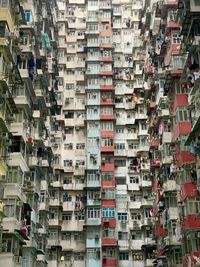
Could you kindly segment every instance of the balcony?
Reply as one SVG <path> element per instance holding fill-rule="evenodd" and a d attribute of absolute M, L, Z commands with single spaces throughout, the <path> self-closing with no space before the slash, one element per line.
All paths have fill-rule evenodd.
<path fill-rule="evenodd" d="M 106 9 L 107 10 L 112 8 L 112 5 L 110 0 L 106 1 L 107 0 L 104 0 L 100 2 L 100 4 L 99 8 L 102 9 Z"/>
<path fill-rule="evenodd" d="M 139 240 L 132 240 L 131 243 L 131 250 L 141 250 L 142 247 L 144 243 L 144 241 L 140 239 L 141 240 L 137 239 Z"/>
<path fill-rule="evenodd" d="M 141 201 L 129 201 L 128 203 L 129 209 L 140 209 L 141 205 Z"/>
<path fill-rule="evenodd" d="M 172 135 L 172 139 L 175 140 L 182 135 L 189 135 L 192 129 L 192 125 L 190 121 L 181 121 L 179 122 L 175 125 L 175 127 Z"/>
<path fill-rule="evenodd" d="M 97 188 L 101 186 L 101 184 L 100 179 L 98 180 L 87 180 L 87 185 L 85 186 L 90 187 L 94 188 L 97 187 Z"/>
<path fill-rule="evenodd" d="M 195 197 L 199 197 L 199 193 L 197 189 L 197 185 L 193 182 L 189 182 L 191 183 L 185 183 L 181 186 L 180 195 L 180 201 L 184 201 L 188 196 L 188 198 Z"/>
<path fill-rule="evenodd" d="M 8 25 L 9 29 L 11 33 L 15 33 L 15 25 L 14 20 L 11 14 L 11 9 L 8 7 L 4 8 L 1 8 L 0 11 L 0 21 L 6 21 Z"/>
<path fill-rule="evenodd" d="M 108 181 L 102 181 L 101 183 L 101 187 L 104 188 L 113 187 L 111 188 L 115 187 L 115 179 L 113 178 L 112 180 Z M 112 170 L 108 168 L 107 170 L 101 170 L 104 171 L 110 171 Z"/>
<path fill-rule="evenodd" d="M 60 206 L 61 204 L 59 199 L 57 198 L 50 198 L 49 201 L 49 206 Z"/>
<path fill-rule="evenodd" d="M 59 246 L 60 246 L 60 241 L 56 239 L 55 240 L 53 239 L 48 239 L 48 246 L 52 247 Z"/>
<path fill-rule="evenodd" d="M 100 248 L 101 246 L 101 240 L 98 235 L 94 238 L 87 238 L 86 241 L 86 247 L 89 248 Z"/>
<path fill-rule="evenodd" d="M 70 250 L 83 251 L 85 250 L 85 241 L 78 241 L 78 242 L 75 240 L 61 240 L 60 243 L 61 248 L 62 246 L 62 250 L 66 251 L 69 250 L 70 247 Z"/>
<path fill-rule="evenodd" d="M 103 199 L 102 199 L 101 203 L 102 207 L 107 207 L 105 208 L 112 207 L 116 207 L 116 200 L 114 199 L 106 199 L 106 197 L 105 192 L 102 192 L 102 198 L 105 198 Z"/>
<path fill-rule="evenodd" d="M 113 60 L 112 56 L 101 56 L 100 59 L 100 61 L 107 62 L 112 62 Z"/>
<path fill-rule="evenodd" d="M 108 84 L 100 83 L 100 90 L 105 91 L 111 91 L 113 88 L 113 84 Z"/>
<path fill-rule="evenodd" d="M 115 228 L 116 226 L 116 219 L 114 218 L 103 218 L 102 221 L 102 226 L 105 227 Z"/>
<path fill-rule="evenodd" d="M 103 237 L 101 241 L 102 242 L 102 246 L 113 246 L 111 247 L 116 246 L 118 245 L 117 239 L 114 237 Z"/>
<path fill-rule="evenodd" d="M 100 119 L 100 115 L 98 113 L 96 114 L 87 114 L 87 118 L 85 119 L 90 120 L 99 120 Z"/>
<path fill-rule="evenodd" d="M 101 166 L 101 171 L 114 171 L 115 168 L 114 163 L 110 163 L 106 162 L 102 159 Z"/>
<path fill-rule="evenodd" d="M 4 198 L 14 197 L 18 197 L 21 201 L 25 203 L 26 201 L 26 197 L 23 191 L 21 186 L 18 184 L 5 184 L 4 193 Z"/>
<path fill-rule="evenodd" d="M 174 180 L 169 180 L 165 182 L 164 182 L 162 187 L 163 191 L 163 192 L 176 191 L 177 187 L 176 189 L 176 181 Z"/>
<path fill-rule="evenodd" d="M 200 229 L 200 219 L 197 214 L 191 214 L 185 217 L 184 218 L 182 225 L 184 231 L 185 230 L 195 230 Z"/>
<path fill-rule="evenodd" d="M 100 259 L 87 258 L 87 267 L 101 267 L 102 266 L 101 261 Z"/>
<path fill-rule="evenodd" d="M 21 170 L 24 172 L 28 172 L 29 170 L 27 163 L 21 152 L 13 152 L 15 153 L 10 153 L 10 155 L 8 165 L 11 166 L 20 166 Z"/>
<path fill-rule="evenodd" d="M 104 76 L 112 76 L 113 74 L 112 68 L 111 70 L 106 70 L 102 68 L 99 70 L 99 75 Z"/>
<path fill-rule="evenodd" d="M 153 205 L 153 200 L 147 197 L 145 198 L 143 198 L 141 202 L 141 206 L 145 206 L 150 207 Z"/>
<path fill-rule="evenodd" d="M 182 167 L 184 165 L 188 164 L 192 164 L 196 162 L 196 159 L 194 155 L 187 151 L 182 151 L 177 155 L 176 156 L 176 163 L 177 167 Z"/>
<path fill-rule="evenodd" d="M 176 112 L 177 107 L 187 107 L 189 105 L 188 100 L 188 94 L 176 94 L 174 99 L 173 108 L 172 108 L 174 113 L 175 112 Z"/>
<path fill-rule="evenodd" d="M 114 119 L 114 115 L 112 114 L 100 114 L 100 120 L 113 120 Z"/>
<path fill-rule="evenodd" d="M 63 222 L 61 226 L 61 231 L 77 231 L 78 228 L 78 231 L 83 231 L 83 227 L 85 226 L 85 221 L 83 220 L 79 221 L 81 220 L 78 221 L 74 219 L 67 221 L 63 221 Z"/>
<path fill-rule="evenodd" d="M 88 218 L 86 222 L 88 224 L 86 225 L 92 226 L 92 225 L 96 226 L 101 225 L 101 219 L 99 218 L 93 218 L 95 219 Z"/>
<path fill-rule="evenodd" d="M 107 267 L 118 266 L 118 260 L 114 258 L 106 258 L 108 257 L 102 259 L 102 265 L 103 267 Z"/>
<path fill-rule="evenodd" d="M 100 199 L 87 199 L 87 206 L 97 206 L 101 204 L 101 203 Z"/>
<path fill-rule="evenodd" d="M 114 105 L 113 100 L 114 99 L 110 99 L 104 98 L 102 96 L 100 103 L 100 105 L 105 106 L 103 105 L 107 106 L 110 105 Z"/>

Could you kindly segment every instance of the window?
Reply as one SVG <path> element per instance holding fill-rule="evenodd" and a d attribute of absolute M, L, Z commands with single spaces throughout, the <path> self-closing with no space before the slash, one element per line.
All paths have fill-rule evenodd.
<path fill-rule="evenodd" d="M 114 190 L 104 189 L 104 191 L 102 191 L 102 198 L 109 199 L 115 199 L 115 191 Z"/>
<path fill-rule="evenodd" d="M 79 150 L 85 149 L 85 144 L 83 143 L 77 143 L 76 145 L 76 149 Z"/>
<path fill-rule="evenodd" d="M 22 182 L 23 173 L 19 167 L 9 167 L 9 168 L 6 179 L 7 181 L 7 183 L 16 183 L 21 184 Z"/>
<path fill-rule="evenodd" d="M 58 239 L 58 233 L 59 232 L 50 230 L 49 233 L 49 239 L 56 240 Z"/>
<path fill-rule="evenodd" d="M 112 258 L 116 257 L 116 249 L 114 248 L 110 248 L 110 247 L 106 249 L 106 258 Z"/>
<path fill-rule="evenodd" d="M 69 232 L 62 232 L 61 235 L 61 239 L 64 240 L 71 240 L 71 233 Z"/>
<path fill-rule="evenodd" d="M 88 219 L 93 219 L 100 218 L 100 210 L 95 208 L 88 208 L 87 215 Z"/>
<path fill-rule="evenodd" d="M 128 240 L 128 232 L 118 232 L 118 239 L 121 240 Z"/>
<path fill-rule="evenodd" d="M 132 240 L 141 240 L 142 239 L 142 235 L 140 231 L 133 231 L 132 230 L 131 235 Z"/>
<path fill-rule="evenodd" d="M 32 16 L 31 11 L 27 10 L 26 12 L 25 10 L 25 18 L 26 22 L 31 22 L 32 18 L 31 19 Z M 5 2 L 5 1 L 6 0 L 2 1 Z"/>
<path fill-rule="evenodd" d="M 141 128 L 142 130 L 146 130 L 147 128 L 147 124 L 145 123 L 141 123 Z"/>
<path fill-rule="evenodd" d="M 139 253 L 133 253 L 133 261 L 142 261 L 143 259 L 143 254 L 142 254 L 138 252 Z"/>
<path fill-rule="evenodd" d="M 83 176 L 78 176 L 76 177 L 75 178 L 75 184 L 83 184 L 85 180 L 85 177 Z"/>
<path fill-rule="evenodd" d="M 173 68 L 183 68 L 185 61 L 186 61 L 185 57 L 177 56 L 173 56 L 172 59 L 172 64 Z"/>
<path fill-rule="evenodd" d="M 102 217 L 107 218 L 114 218 L 115 216 L 115 208 L 102 208 Z"/>
<path fill-rule="evenodd" d="M 180 44 L 181 42 L 181 38 L 179 33 L 172 33 L 172 43 L 175 44 Z"/>
<path fill-rule="evenodd" d="M 83 232 L 75 232 L 74 235 L 74 240 L 79 241 L 83 241 L 84 240 L 84 236 Z"/>
<path fill-rule="evenodd" d="M 105 114 L 112 115 L 113 113 L 113 108 L 111 107 L 103 107 L 105 108 L 101 108 L 101 114 Z"/>
<path fill-rule="evenodd" d="M 126 261 L 130 260 L 129 259 L 129 253 L 127 252 L 119 252 L 119 260 Z"/>
<path fill-rule="evenodd" d="M 64 112 L 64 115 L 65 119 L 72 118 L 74 118 L 74 112 L 71 112 L 68 111 Z"/>
<path fill-rule="evenodd" d="M 77 261 L 83 261 L 84 259 L 84 252 L 75 252 L 74 255 L 74 260 Z"/>
<path fill-rule="evenodd" d="M 176 116 L 176 120 L 177 122 L 182 121 L 188 121 L 189 119 L 189 113 L 187 109 L 183 109 L 177 108 Z"/>
<path fill-rule="evenodd" d="M 64 167 L 72 167 L 73 163 L 72 160 L 64 160 Z"/>
<path fill-rule="evenodd" d="M 63 192 L 63 202 L 68 202 L 72 201 L 72 196 L 67 192 Z"/>
<path fill-rule="evenodd" d="M 112 154 L 102 154 L 101 161 L 102 159 L 102 164 L 109 163 L 113 163 L 113 161 L 114 159 Z"/>
<path fill-rule="evenodd" d="M 77 221 L 81 220 L 84 220 L 85 218 L 84 212 L 75 212 L 75 220 L 79 220 Z"/>
<path fill-rule="evenodd" d="M 110 131 L 113 130 L 113 122 L 109 121 L 105 121 L 101 122 L 101 130 L 106 130 Z"/>
<path fill-rule="evenodd" d="M 68 83 L 70 84 L 66 84 L 66 90 L 73 90 L 75 87 L 76 86 L 72 83 Z"/>
<path fill-rule="evenodd" d="M 116 233 L 115 229 L 104 228 L 102 235 L 103 237 L 110 238 L 116 238 Z"/>
<path fill-rule="evenodd" d="M 73 143 L 67 143 L 69 144 L 64 144 L 64 149 L 67 150 L 73 150 Z"/>
<path fill-rule="evenodd" d="M 141 200 L 141 195 L 135 194 L 131 194 L 130 196 L 130 200 L 134 202 L 142 201 Z"/>
<path fill-rule="evenodd" d="M 139 184 L 139 177 L 137 176 L 132 176 L 130 177 L 129 178 L 129 182 L 133 184 Z"/>
<path fill-rule="evenodd" d="M 127 221 L 128 217 L 127 213 L 123 212 L 124 213 L 118 213 L 118 220 Z"/>
<path fill-rule="evenodd" d="M 75 166 L 77 167 L 82 166 L 84 166 L 85 165 L 85 161 L 83 160 L 76 160 Z"/>
<path fill-rule="evenodd" d="M 118 159 L 120 160 L 115 160 L 115 167 L 125 167 L 126 165 L 126 160 L 124 159 Z"/>
<path fill-rule="evenodd" d="M 72 213 L 63 213 L 62 218 L 63 221 L 68 221 L 72 219 Z"/>
<path fill-rule="evenodd" d="M 124 133 L 124 128 L 118 127 L 117 126 L 115 132 L 118 133 Z"/>
<path fill-rule="evenodd" d="M 124 150 L 125 148 L 125 143 L 118 143 L 114 145 L 115 150 Z"/>
<path fill-rule="evenodd" d="M 63 177 L 63 184 L 71 184 L 72 182 L 72 177 Z"/>
<path fill-rule="evenodd" d="M 131 215 L 131 219 L 133 220 L 140 221 L 141 220 L 141 216 L 140 212 L 136 213 L 138 212 L 132 212 Z"/>
<path fill-rule="evenodd" d="M 102 172 L 101 176 L 103 181 L 111 181 L 113 177 L 113 173 L 111 172 Z"/>
<path fill-rule="evenodd" d="M 126 185 L 126 177 L 116 177 L 116 184 L 119 185 Z"/>
<path fill-rule="evenodd" d="M 104 146 L 113 146 L 113 139 L 110 137 L 106 137 L 108 138 L 102 138 L 101 141 L 101 145 Z"/>
<path fill-rule="evenodd" d="M 73 134 L 74 130 L 74 128 L 72 127 L 66 127 L 64 130 L 65 134 Z"/>
<path fill-rule="evenodd" d="M 132 141 L 128 141 L 128 148 L 130 149 L 134 149 L 132 150 L 137 149 L 138 149 L 139 144 L 136 142 Z"/>

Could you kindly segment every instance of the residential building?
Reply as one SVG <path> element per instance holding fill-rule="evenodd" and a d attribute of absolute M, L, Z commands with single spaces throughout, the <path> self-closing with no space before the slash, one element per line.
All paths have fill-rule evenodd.
<path fill-rule="evenodd" d="M 16 0 L 0 0 L 0 70 L 0 266 L 17 267 L 154 267 L 189 267 L 200 266 L 199 161 L 199 40 L 200 3 L 195 0 Z"/>

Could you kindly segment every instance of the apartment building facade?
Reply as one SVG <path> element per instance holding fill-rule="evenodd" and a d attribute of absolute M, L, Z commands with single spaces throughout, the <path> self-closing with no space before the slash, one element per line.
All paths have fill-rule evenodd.
<path fill-rule="evenodd" d="M 1 34 L 0 40 L 1 58 L 0 100 L 1 135 L 0 139 L 1 145 L 0 175 L 1 179 L 1 203 L 0 266 L 47 266 L 48 212 L 49 201 L 47 197 L 49 193 L 49 185 L 53 175 L 53 153 L 51 145 L 51 137 L 54 133 L 54 119 L 57 109 L 57 105 L 55 93 L 57 83 L 55 78 L 58 74 L 56 68 L 56 19 L 57 5 L 55 1 L 19 1 L 8 0 L 0 2 L 0 12 Z"/>
<path fill-rule="evenodd" d="M 152 193 L 154 200 L 152 214 L 152 222 L 154 226 L 154 237 L 156 241 L 155 259 L 154 262 L 155 266 L 199 266 L 199 196 L 198 137 L 198 110 L 197 110 L 199 83 L 199 51 L 199 35 L 198 31 L 199 19 L 199 11 L 200 5 L 198 1 L 157 1 L 154 6 L 153 26 L 148 30 L 148 41 L 149 45 L 148 54 L 148 60 L 146 65 L 147 81 L 150 85 L 149 96 L 149 132 L 151 141 L 150 148 L 151 155 L 152 183 Z"/>
<path fill-rule="evenodd" d="M 0 266 L 17 267 L 70 267 L 75 266 L 102 267 L 191 267 L 200 265 L 199 172 L 199 24 L 200 3 L 194 0 L 37 0 L 1 0 L 0 5 L 0 21 L 1 25 L 0 38 L 0 152 Z"/>

